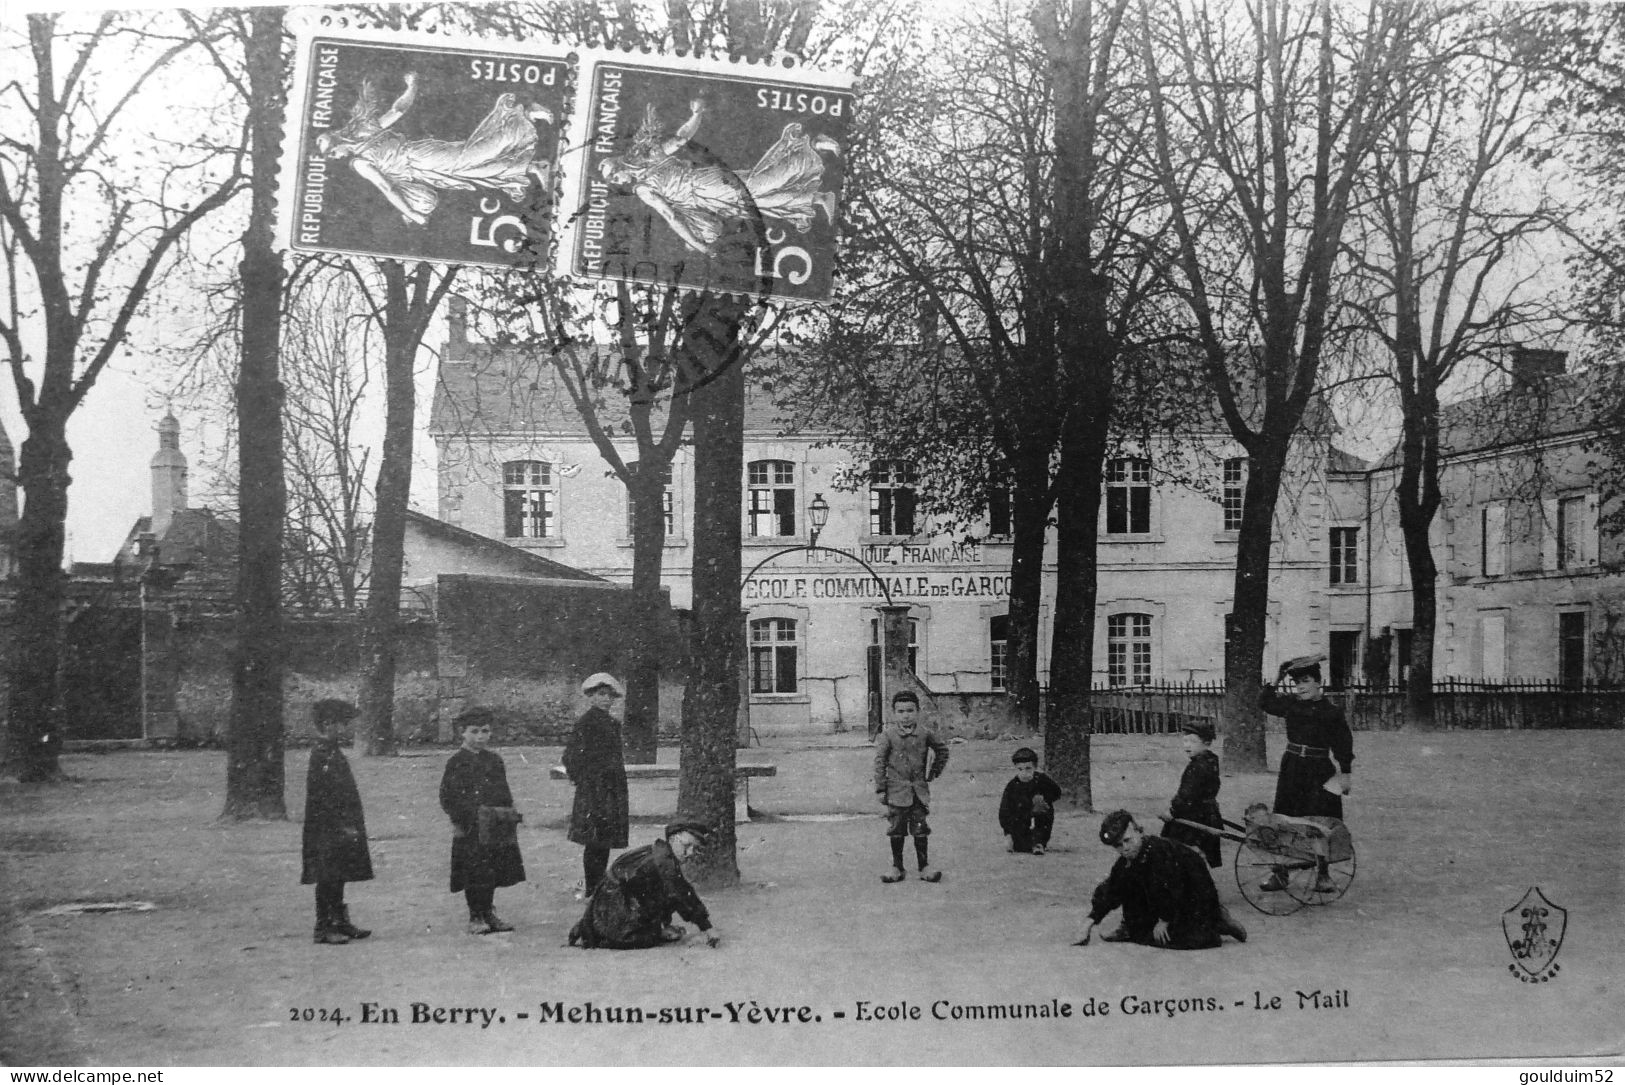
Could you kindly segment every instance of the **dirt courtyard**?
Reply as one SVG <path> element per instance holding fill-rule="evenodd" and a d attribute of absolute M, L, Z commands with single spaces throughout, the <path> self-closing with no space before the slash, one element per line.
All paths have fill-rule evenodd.
<path fill-rule="evenodd" d="M 567 948 L 581 850 L 564 839 L 571 787 L 548 778 L 557 748 L 504 747 L 529 881 L 498 893 L 496 909 L 519 929 L 483 938 L 465 934 L 462 900 L 446 892 L 449 827 L 435 800 L 446 748 L 390 759 L 351 757 L 365 806 L 377 879 L 347 888 L 352 914 L 374 937 L 342 947 L 313 946 L 311 888 L 297 884 L 306 750 L 288 754 L 288 822 L 223 825 L 224 755 L 214 750 L 66 756 L 73 783 L 56 788 L 0 783 L 0 1061 L 8 1065 L 549 1065 L 623 1063 L 912 1064 L 1086 1064 L 1617 1057 L 1625 1038 L 1619 1009 L 1625 968 L 1624 835 L 1618 791 L 1625 760 L 1625 732 L 1357 733 L 1354 793 L 1347 802 L 1359 873 L 1342 901 L 1275 918 L 1253 911 L 1236 888 L 1228 843 L 1216 884 L 1250 940 L 1192 954 L 1101 942 L 1077 949 L 1090 891 L 1114 858 L 1095 836 L 1100 816 L 1061 807 L 1053 849 L 1043 857 L 1005 854 L 994 814 L 1017 741 L 960 741 L 934 794 L 932 858 L 944 882 L 880 884 L 890 860 L 870 782 L 871 750 L 857 735 L 742 751 L 740 761 L 776 763 L 779 775 L 750 786 L 758 820 L 740 827 L 740 886 L 705 895 L 723 942 L 623 953 Z M 1126 806 L 1146 819 L 1165 809 L 1184 763 L 1177 736 L 1099 736 L 1094 741 L 1096 809 Z M 1557 972 L 1545 982 L 1519 982 L 1501 918 L 1534 885 L 1567 913 Z M 653 839 L 675 806 L 675 781 L 632 783 L 633 845 Z M 1274 794 L 1272 774 L 1226 774 L 1219 801 L 1227 816 Z M 151 910 L 48 913 L 73 902 L 150 902 Z"/>

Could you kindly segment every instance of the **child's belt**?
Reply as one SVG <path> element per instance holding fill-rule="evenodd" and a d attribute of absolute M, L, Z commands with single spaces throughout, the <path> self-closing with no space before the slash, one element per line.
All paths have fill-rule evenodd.
<path fill-rule="evenodd" d="M 1316 758 L 1324 758 L 1330 755 L 1330 748 L 1309 746 L 1289 742 L 1286 747 L 1287 753 L 1303 757 Z"/>

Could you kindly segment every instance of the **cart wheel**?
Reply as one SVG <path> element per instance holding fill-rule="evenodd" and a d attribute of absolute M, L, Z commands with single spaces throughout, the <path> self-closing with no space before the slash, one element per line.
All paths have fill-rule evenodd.
<path fill-rule="evenodd" d="M 1287 893 L 1305 905 L 1326 905 L 1341 898 L 1354 879 L 1356 871 L 1356 859 L 1352 849 L 1345 860 L 1328 863 L 1326 874 L 1329 884 L 1321 886 L 1317 871 L 1313 863 L 1306 868 L 1293 869 L 1289 872 Z"/>
<path fill-rule="evenodd" d="M 1274 874 L 1277 868 L 1284 868 L 1289 888 L 1296 873 L 1292 868 L 1295 864 L 1278 853 L 1262 849 L 1252 838 L 1241 842 L 1234 860 L 1233 867 L 1237 884 L 1243 896 L 1256 910 L 1269 915 L 1288 915 L 1300 909 L 1305 903 L 1286 890 L 1267 890 L 1262 887 Z"/>

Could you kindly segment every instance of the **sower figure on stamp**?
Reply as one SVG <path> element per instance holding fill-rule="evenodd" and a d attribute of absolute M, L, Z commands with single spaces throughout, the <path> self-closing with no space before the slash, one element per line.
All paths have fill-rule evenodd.
<path fill-rule="evenodd" d="M 1029 747 L 1021 747 L 1014 752 L 1012 759 L 1016 774 L 1007 784 L 1002 796 L 998 815 L 1000 826 L 1006 837 L 1007 851 L 1045 855 L 1052 832 L 1054 820 L 1053 804 L 1061 797 L 1061 788 L 1052 778 L 1037 769 L 1038 754 Z"/>
<path fill-rule="evenodd" d="M 1192 721 L 1184 725 L 1182 745 L 1189 761 L 1183 771 L 1178 789 L 1170 804 L 1170 817 L 1209 826 L 1218 831 L 1225 828 L 1216 798 L 1221 785 L 1219 759 L 1210 749 L 1215 737 L 1215 727 L 1206 721 Z M 1170 822 L 1161 831 L 1164 837 L 1192 846 L 1202 853 L 1210 868 L 1218 868 L 1222 863 L 1218 835 Z"/>
<path fill-rule="evenodd" d="M 1273 813 L 1286 816 L 1343 818 L 1342 796 L 1351 792 L 1352 736 L 1342 709 L 1322 695 L 1320 662 L 1322 655 L 1311 655 L 1288 660 L 1277 670 L 1276 683 L 1290 677 L 1294 688 L 1292 694 L 1283 694 L 1271 685 L 1266 685 L 1259 700 L 1263 711 L 1285 719 L 1287 745 L 1280 762 Z M 1273 892 L 1287 889 L 1285 870 L 1276 867 L 1260 888 Z M 1319 861 L 1316 890 L 1320 892 L 1336 891 L 1324 858 Z"/>
<path fill-rule="evenodd" d="M 1224 934 L 1244 942 L 1248 934 L 1219 901 L 1217 891 L 1203 858 L 1195 850 L 1162 837 L 1148 837 L 1126 809 L 1107 814 L 1100 828 L 1100 840 L 1119 854 L 1108 876 L 1093 892 L 1089 926 L 1079 944 L 1087 946 L 1094 927 L 1115 909 L 1122 908 L 1122 925 L 1117 931 L 1101 936 L 1104 942 L 1126 942 L 1181 950 L 1217 948 Z"/>
<path fill-rule="evenodd" d="M 949 758 L 948 746 L 930 730 L 919 731 L 919 702 L 916 693 L 903 689 L 892 698 L 893 723 L 877 737 L 874 765 L 874 786 L 880 800 L 886 807 L 893 868 L 880 879 L 888 884 L 904 880 L 903 840 L 906 835 L 913 835 L 920 879 L 929 882 L 940 882 L 942 874 L 930 866 L 928 857 L 930 782 L 942 775 Z"/>
<path fill-rule="evenodd" d="M 464 892 L 469 914 L 469 933 L 480 934 L 510 931 L 514 928 L 494 914 L 494 890 L 526 880 L 516 832 L 520 816 L 515 810 L 502 759 L 487 748 L 492 733 L 493 715 L 488 708 L 474 707 L 464 711 L 455 719 L 464 744 L 448 760 L 440 787 L 440 804 L 453 823 L 450 892 Z"/>
<path fill-rule="evenodd" d="M 623 693 L 620 683 L 607 673 L 595 673 L 582 683 L 582 691 L 591 705 L 578 720 L 562 756 L 565 771 L 575 788 L 568 839 L 583 846 L 584 896 L 591 897 L 605 873 L 611 850 L 627 847 L 629 828 L 629 799 L 620 726 L 608 710 Z"/>
<path fill-rule="evenodd" d="M 681 871 L 681 864 L 709 837 L 707 827 L 695 821 L 676 821 L 666 827 L 664 839 L 622 854 L 611 866 L 593 894 L 582 917 L 569 932 L 569 944 L 589 948 L 634 949 L 681 941 L 687 932 L 670 921 L 674 913 L 695 924 L 713 948 L 719 944 L 721 934 L 712 926 L 707 909 Z"/>
<path fill-rule="evenodd" d="M 371 880 L 373 876 L 361 798 L 348 762 L 339 745 L 347 734 L 349 722 L 358 714 L 354 706 L 342 700 L 324 699 L 313 705 L 313 722 L 317 735 L 308 766 L 302 845 L 302 884 L 315 884 L 316 920 L 313 940 L 319 944 L 343 944 L 368 937 L 372 932 L 352 925 L 344 898 L 345 882 Z"/>

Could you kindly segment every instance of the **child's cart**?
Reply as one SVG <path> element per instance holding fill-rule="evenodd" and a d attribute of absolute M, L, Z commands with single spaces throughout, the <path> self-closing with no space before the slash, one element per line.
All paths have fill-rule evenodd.
<path fill-rule="evenodd" d="M 1246 825 L 1224 820 L 1225 830 L 1181 819 L 1162 818 L 1239 843 L 1233 866 L 1238 889 L 1255 909 L 1270 915 L 1287 915 L 1308 904 L 1325 905 L 1342 897 L 1356 874 L 1356 856 L 1350 833 L 1342 820 L 1328 817 L 1292 817 L 1269 813 L 1261 807 L 1249 813 Z M 1266 887 L 1279 884 L 1285 888 Z"/>

